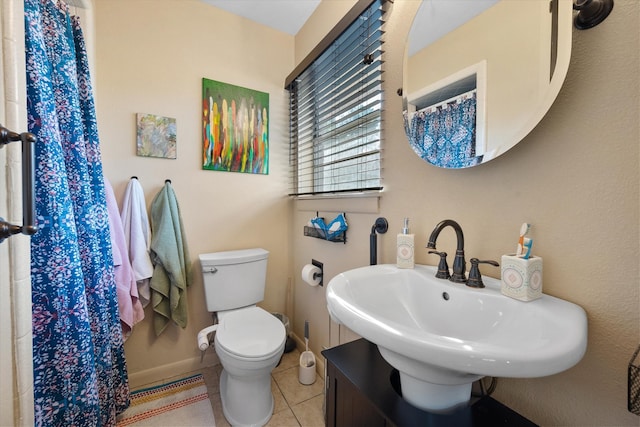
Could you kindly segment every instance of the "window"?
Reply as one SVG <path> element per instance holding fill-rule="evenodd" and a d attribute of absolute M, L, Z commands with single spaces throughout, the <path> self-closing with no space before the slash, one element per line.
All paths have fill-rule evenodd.
<path fill-rule="evenodd" d="M 290 143 L 291 195 L 304 195 L 381 189 L 381 117 L 383 96 L 382 87 L 382 30 L 385 0 L 358 2 L 354 8 L 365 9 L 357 12 L 356 18 L 344 26 L 345 30 L 335 29 L 316 50 L 322 49 L 320 55 L 312 51 L 313 58 L 302 62 L 302 72 L 294 71 L 285 84 L 290 93 Z M 332 35 L 339 32 L 337 37 Z"/>

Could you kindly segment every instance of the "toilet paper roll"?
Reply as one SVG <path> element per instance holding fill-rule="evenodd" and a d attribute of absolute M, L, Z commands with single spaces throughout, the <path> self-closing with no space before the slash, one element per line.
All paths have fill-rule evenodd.
<path fill-rule="evenodd" d="M 311 286 L 315 286 L 319 285 L 322 279 L 322 272 L 319 267 L 311 264 L 307 264 L 303 267 L 301 277 L 302 275 L 302 280 Z"/>

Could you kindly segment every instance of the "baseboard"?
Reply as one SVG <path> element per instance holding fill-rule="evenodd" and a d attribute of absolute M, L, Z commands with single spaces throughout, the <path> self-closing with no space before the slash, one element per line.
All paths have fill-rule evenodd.
<path fill-rule="evenodd" d="M 210 348 L 205 355 L 204 359 L 200 362 L 200 357 L 195 357 L 137 372 L 129 373 L 129 387 L 131 391 L 141 388 L 165 383 L 175 379 L 186 374 L 193 373 L 207 367 L 211 367 L 220 363 L 218 358 L 213 348 Z"/>
<path fill-rule="evenodd" d="M 129 373 L 129 386 L 132 391 L 141 388 L 165 383 L 182 375 L 190 373 L 219 364 L 220 362 L 214 350 L 210 347 L 201 363 L 199 357 L 187 359 L 141 371 Z M 316 372 L 322 378 L 324 377 L 325 359 L 314 353 L 316 360 Z M 305 351 L 305 341 L 292 332 L 290 335 L 296 343 L 296 348 L 301 352 Z"/>

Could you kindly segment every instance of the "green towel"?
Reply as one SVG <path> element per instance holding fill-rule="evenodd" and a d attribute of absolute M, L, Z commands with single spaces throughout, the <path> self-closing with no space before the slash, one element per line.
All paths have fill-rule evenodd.
<path fill-rule="evenodd" d="M 166 182 L 163 188 L 154 198 L 151 204 L 150 210 L 152 234 L 150 249 L 154 270 L 150 283 L 152 294 L 152 303 L 154 311 L 154 326 L 156 337 L 160 335 L 171 320 L 184 329 L 187 324 L 187 288 L 190 282 L 190 261 L 183 227 L 178 204 L 175 194 L 169 182 Z"/>

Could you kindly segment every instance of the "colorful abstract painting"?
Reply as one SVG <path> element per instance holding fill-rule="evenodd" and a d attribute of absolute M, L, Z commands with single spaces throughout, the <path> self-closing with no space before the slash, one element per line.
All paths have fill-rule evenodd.
<path fill-rule="evenodd" d="M 176 119 L 149 114 L 137 113 L 137 156 L 154 157 L 176 159 L 177 155 L 176 138 Z"/>
<path fill-rule="evenodd" d="M 207 170 L 226 171 L 259 174 L 268 174 L 269 156 L 269 130 L 268 126 L 269 110 L 269 94 L 229 84 L 203 78 L 202 102 L 203 108 L 203 169 Z"/>

